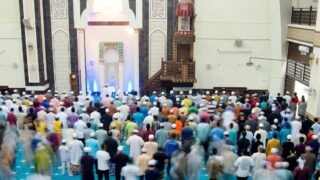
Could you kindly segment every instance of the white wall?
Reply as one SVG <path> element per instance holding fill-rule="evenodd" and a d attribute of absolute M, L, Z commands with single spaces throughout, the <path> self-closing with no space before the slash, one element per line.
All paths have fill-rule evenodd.
<path fill-rule="evenodd" d="M 315 7 L 316 8 L 317 8 L 318 0 L 293 0 L 292 2 L 292 6 L 296 7 L 297 8 L 307 8 L 311 6 Z"/>
<path fill-rule="evenodd" d="M 0 4 L 3 4 L 0 7 L 0 86 L 8 86 L 11 88 L 21 88 L 25 87 L 25 81 L 23 59 L 22 45 L 21 34 L 20 20 L 19 5 L 19 0 L 0 0 Z M 17 69 L 13 68 L 13 63 L 17 63 L 18 67 Z"/>
<path fill-rule="evenodd" d="M 197 14 L 195 25 L 196 36 L 195 49 L 196 73 L 197 82 L 193 88 L 231 87 L 246 87 L 249 89 L 267 89 L 273 94 L 282 91 L 282 85 L 280 84 L 283 80 L 283 74 L 281 71 L 284 63 L 272 61 L 253 60 L 255 66 L 250 67 L 246 66 L 246 62 L 248 62 L 250 57 L 257 57 L 283 59 L 285 51 L 283 51 L 284 46 L 280 43 L 284 41 L 282 30 L 282 23 L 279 0 L 243 0 L 239 1 L 227 0 L 212 0 L 208 1 L 195 1 L 196 14 Z M 234 46 L 234 39 L 243 39 L 243 45 L 241 48 Z M 276 44 L 277 52 L 273 52 Z M 276 71 L 273 67 L 277 67 Z"/>

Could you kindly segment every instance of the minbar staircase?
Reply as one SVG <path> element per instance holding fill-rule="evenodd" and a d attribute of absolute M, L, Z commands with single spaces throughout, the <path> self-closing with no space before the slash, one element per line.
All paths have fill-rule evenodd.
<path fill-rule="evenodd" d="M 141 93 L 143 94 L 147 94 L 152 95 L 150 94 L 154 91 L 160 92 L 161 91 L 165 91 L 166 89 L 166 88 L 161 86 L 161 82 L 160 78 L 161 72 L 161 68 L 158 72 L 153 75 L 150 79 L 145 82 L 141 88 Z"/>

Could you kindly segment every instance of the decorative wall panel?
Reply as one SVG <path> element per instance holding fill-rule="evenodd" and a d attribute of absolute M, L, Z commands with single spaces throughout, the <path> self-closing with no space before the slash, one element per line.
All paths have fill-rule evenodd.
<path fill-rule="evenodd" d="M 149 4 L 149 78 L 150 78 L 161 69 L 161 60 L 163 57 L 163 60 L 167 60 L 167 26 L 167 0 L 151 0 Z"/>
<path fill-rule="evenodd" d="M 54 54 L 53 58 L 55 82 L 55 89 L 59 91 L 70 91 L 69 77 L 71 72 L 70 48 L 69 22 L 68 7 L 68 0 L 51 0 L 51 25 L 53 40 L 53 54 Z"/>
<path fill-rule="evenodd" d="M 60 91 L 70 91 L 70 85 L 69 81 L 70 69 L 69 42 L 68 40 L 69 38 L 67 33 L 61 30 L 59 30 L 54 34 L 53 39 L 54 68 L 55 74 L 54 73 L 55 86 L 56 90 Z"/>

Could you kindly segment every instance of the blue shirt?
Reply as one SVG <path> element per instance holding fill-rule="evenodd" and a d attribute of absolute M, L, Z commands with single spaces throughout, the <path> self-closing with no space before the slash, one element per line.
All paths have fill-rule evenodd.
<path fill-rule="evenodd" d="M 171 139 L 167 141 L 165 147 L 165 152 L 168 157 L 172 157 L 171 156 L 175 151 L 179 149 L 179 145 L 177 141 L 173 139 Z"/>
<path fill-rule="evenodd" d="M 229 131 L 229 139 L 234 145 L 236 143 L 237 139 L 237 134 L 236 130 L 232 129 L 230 130 Z"/>
<path fill-rule="evenodd" d="M 218 127 L 217 127 L 213 129 L 212 129 L 210 133 L 210 140 L 211 142 L 216 141 L 222 140 L 224 136 L 224 134 L 223 129 L 222 129 Z"/>
<path fill-rule="evenodd" d="M 147 106 L 141 106 L 140 111 L 144 116 L 145 118 L 148 114 L 148 112 L 149 110 Z"/>
<path fill-rule="evenodd" d="M 205 142 L 207 139 L 210 131 L 210 127 L 208 123 L 199 123 L 196 128 L 196 136 L 201 142 Z"/>
<path fill-rule="evenodd" d="M 144 119 L 144 115 L 142 113 L 138 112 L 137 112 L 133 114 L 133 120 L 137 123 L 138 127 L 142 127 L 142 124 Z"/>
<path fill-rule="evenodd" d="M 90 153 L 88 154 L 91 155 L 93 157 L 95 157 L 96 153 L 99 149 L 99 141 L 95 139 L 91 138 L 90 138 L 85 141 L 86 147 L 90 147 L 91 149 Z"/>
<path fill-rule="evenodd" d="M 6 117 L 7 117 L 6 113 L 2 111 L 1 113 L 0 111 L 0 121 L 6 122 L 4 121 L 6 121 Z"/>
<path fill-rule="evenodd" d="M 281 129 L 280 134 L 280 140 L 281 144 L 285 142 L 286 142 L 287 138 L 287 135 L 291 134 L 291 129 L 283 128 L 285 129 Z"/>
<path fill-rule="evenodd" d="M 278 140 L 279 138 L 279 132 L 276 130 L 274 130 L 270 132 L 269 132 L 267 140 L 268 138 L 268 140 L 273 138 L 273 134 L 277 134 L 276 138 L 277 137 Z"/>
<path fill-rule="evenodd" d="M 188 127 L 184 127 L 181 132 L 181 142 L 184 144 L 186 140 L 191 139 L 189 138 L 193 137 L 193 132 L 192 128 Z"/>
<path fill-rule="evenodd" d="M 164 129 L 160 129 L 156 131 L 155 136 L 156 141 L 159 146 L 163 148 L 165 147 L 165 143 L 167 142 L 168 138 L 168 131 L 167 131 Z"/>

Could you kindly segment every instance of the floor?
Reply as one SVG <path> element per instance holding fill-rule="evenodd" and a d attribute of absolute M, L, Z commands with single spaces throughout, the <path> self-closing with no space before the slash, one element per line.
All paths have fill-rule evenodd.
<path fill-rule="evenodd" d="M 25 163 L 23 150 L 21 145 L 20 142 L 17 146 L 17 153 L 14 167 L 15 175 L 15 179 L 18 180 L 22 180 L 26 179 L 26 177 L 32 174 L 34 174 L 34 167 L 31 167 Z M 55 180 L 62 180 L 60 179 L 67 180 L 80 180 L 81 178 L 79 174 L 77 174 L 71 177 L 67 175 L 62 176 L 61 174 L 61 170 L 57 168 L 61 165 L 59 163 L 53 168 L 52 173 L 52 179 Z M 200 174 L 199 179 L 202 180 L 208 179 L 208 175 L 207 170 L 203 167 Z M 129 149 L 127 145 L 126 147 L 125 145 L 124 152 L 128 154 L 129 153 Z M 116 178 L 114 177 L 109 178 L 112 180 Z M 169 177 L 165 176 L 165 179 L 169 179 Z"/>

